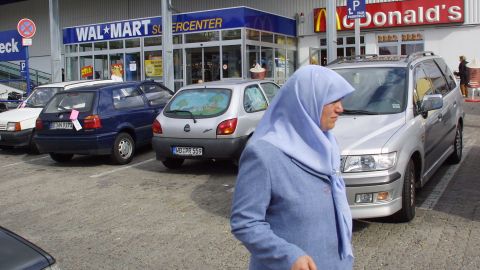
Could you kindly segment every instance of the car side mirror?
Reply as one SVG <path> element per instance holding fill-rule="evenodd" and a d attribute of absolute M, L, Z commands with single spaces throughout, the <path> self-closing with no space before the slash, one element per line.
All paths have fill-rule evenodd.
<path fill-rule="evenodd" d="M 425 95 L 421 103 L 420 108 L 422 115 L 424 115 L 428 113 L 428 111 L 436 110 L 442 108 L 443 106 L 443 98 L 441 94 L 432 94 L 430 95 Z"/>

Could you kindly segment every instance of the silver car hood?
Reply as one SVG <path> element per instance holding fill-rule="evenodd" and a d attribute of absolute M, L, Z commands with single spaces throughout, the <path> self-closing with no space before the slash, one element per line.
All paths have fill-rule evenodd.
<path fill-rule="evenodd" d="M 400 114 L 378 115 L 342 115 L 337 121 L 335 127 L 332 131 L 338 142 L 341 151 L 341 155 L 356 155 L 381 153 L 383 147 L 396 131 L 400 129 L 405 123 L 405 113 L 398 113 Z"/>

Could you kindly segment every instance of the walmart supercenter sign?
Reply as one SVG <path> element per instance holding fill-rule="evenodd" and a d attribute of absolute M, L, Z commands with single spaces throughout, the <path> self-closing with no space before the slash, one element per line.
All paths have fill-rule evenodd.
<path fill-rule="evenodd" d="M 172 15 L 172 30 L 174 34 L 179 33 L 183 33 L 245 27 L 279 33 L 291 36 L 296 36 L 296 27 L 295 20 L 264 12 L 244 7 L 233 8 Z M 161 17 L 152 17 L 133 20 L 123 21 L 66 28 L 63 31 L 63 38 L 64 44 L 90 42 L 129 38 L 161 35 L 162 23 Z"/>
<path fill-rule="evenodd" d="M 10 30 L 6 31 L 0 32 L 0 61 L 7 61 L 26 60 L 26 51 L 24 46 L 22 46 L 22 38 L 16 30 Z"/>
<path fill-rule="evenodd" d="M 390 2 L 370 4 L 366 4 L 366 12 L 365 17 L 360 20 L 361 29 L 370 28 L 397 27 L 441 24 L 464 23 L 464 0 L 440 0 L 436 1 L 424 0 L 416 0 L 414 1 Z M 354 21 L 347 18 L 348 14 L 347 7 L 343 6 L 336 9 L 336 22 L 337 30 L 354 30 Z M 314 10 L 314 32 L 325 32 L 326 26 L 326 8 L 318 8 Z"/>

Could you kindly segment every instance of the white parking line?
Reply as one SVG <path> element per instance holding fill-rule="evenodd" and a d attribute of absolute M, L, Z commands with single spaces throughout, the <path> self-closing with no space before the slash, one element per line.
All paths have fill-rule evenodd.
<path fill-rule="evenodd" d="M 151 158 L 151 159 L 146 160 L 138 163 L 127 166 L 122 167 L 112 170 L 97 174 L 89 176 L 91 177 L 89 178 L 96 178 L 100 177 L 116 172 L 124 170 L 135 166 L 147 163 L 152 161 L 156 159 L 155 158 Z"/>
<path fill-rule="evenodd" d="M 463 153 L 463 157 L 459 164 L 450 166 L 445 173 L 433 190 L 421 205 L 417 207 L 426 210 L 432 210 L 435 206 L 453 177 L 456 172 L 460 166 L 465 160 L 471 148 L 470 144 L 465 146 Z"/>
<path fill-rule="evenodd" d="M 30 160 L 22 161 L 18 162 L 5 165 L 1 166 L 0 168 L 3 168 L 17 165 L 30 162 L 31 161 L 33 161 L 43 159 L 48 157 L 50 156 L 43 156 L 43 157 L 31 159 Z"/>

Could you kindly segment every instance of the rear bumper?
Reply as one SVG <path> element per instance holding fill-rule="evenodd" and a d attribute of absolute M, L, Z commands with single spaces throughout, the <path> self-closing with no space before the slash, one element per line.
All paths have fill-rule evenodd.
<path fill-rule="evenodd" d="M 0 131 L 0 146 L 19 147 L 28 147 L 30 144 L 31 137 L 32 135 L 33 129 L 26 129 L 28 130 L 16 131 L 15 132 L 9 131 Z"/>
<path fill-rule="evenodd" d="M 34 138 L 40 152 L 41 153 L 62 153 L 69 154 L 92 155 L 106 155 L 111 153 L 116 134 L 110 134 L 104 135 L 77 136 L 73 137 L 51 136 L 36 135 Z"/>
<path fill-rule="evenodd" d="M 234 159 L 239 158 L 248 140 L 248 136 L 238 138 L 218 139 L 191 139 L 169 138 L 154 136 L 152 140 L 152 144 L 155 151 L 157 160 L 164 160 L 167 158 L 201 159 Z M 200 147 L 204 150 L 202 156 L 180 156 L 172 154 L 172 147 L 176 146 Z"/>

